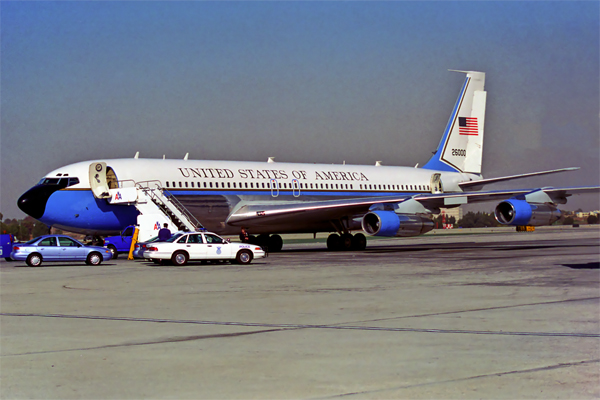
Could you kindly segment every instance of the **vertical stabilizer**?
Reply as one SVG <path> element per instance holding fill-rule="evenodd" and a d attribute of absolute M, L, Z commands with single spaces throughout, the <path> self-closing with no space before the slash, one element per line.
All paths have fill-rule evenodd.
<path fill-rule="evenodd" d="M 434 155 L 423 168 L 436 170 L 465 172 L 481 174 L 486 98 L 484 89 L 485 81 L 485 73 L 470 71 L 455 71 L 466 73 L 466 78 L 439 145 Z"/>

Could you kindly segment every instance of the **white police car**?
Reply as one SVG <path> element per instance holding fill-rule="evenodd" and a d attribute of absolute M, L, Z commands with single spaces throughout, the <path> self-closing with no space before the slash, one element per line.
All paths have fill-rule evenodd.
<path fill-rule="evenodd" d="M 241 264 L 248 264 L 255 258 L 263 258 L 267 255 L 260 246 L 243 243 L 232 243 L 211 232 L 189 232 L 177 237 L 173 237 L 165 242 L 156 242 L 149 244 L 143 254 L 143 258 L 150 259 L 156 263 L 161 263 L 170 260 L 174 265 L 181 266 L 186 265 L 188 261 L 199 260 L 229 260 Z"/>

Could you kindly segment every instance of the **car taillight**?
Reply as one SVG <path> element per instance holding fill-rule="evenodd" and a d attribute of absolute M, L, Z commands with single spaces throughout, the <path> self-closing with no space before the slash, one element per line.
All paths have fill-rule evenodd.
<path fill-rule="evenodd" d="M 157 251 L 159 250 L 155 247 L 148 247 L 147 249 L 150 251 Z"/>
<path fill-rule="evenodd" d="M 254 251 L 255 250 L 262 250 L 262 248 L 260 247 L 255 247 Z"/>
<path fill-rule="evenodd" d="M 20 249 L 20 247 L 16 246 L 14 246 L 13 249 L 15 251 Z"/>

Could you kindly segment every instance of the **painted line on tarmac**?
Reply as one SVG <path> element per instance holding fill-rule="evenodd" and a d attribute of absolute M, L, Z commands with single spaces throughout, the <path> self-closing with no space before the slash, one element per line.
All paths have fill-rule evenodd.
<path fill-rule="evenodd" d="M 489 331 L 446 329 L 412 328 L 365 326 L 337 325 L 285 324 L 215 321 L 189 320 L 158 319 L 153 318 L 119 317 L 103 316 L 81 315 L 51 314 L 11 313 L 0 313 L 1 316 L 26 317 L 65 318 L 95 320 L 141 322 L 164 323 L 205 325 L 236 326 L 274 328 L 315 329 L 353 330 L 366 331 L 401 332 L 466 334 L 489 335 L 520 336 L 553 337 L 600 338 L 600 333 L 564 332 L 524 332 L 502 331 Z"/>
<path fill-rule="evenodd" d="M 382 389 L 358 392 L 344 393 L 325 397 L 313 398 L 313 400 L 322 399 L 331 399 L 356 395 L 374 394 L 379 393 L 394 391 L 419 387 L 467 381 L 482 378 L 497 377 L 515 374 L 532 373 L 576 366 L 596 363 L 600 363 L 600 359 L 592 359 L 590 360 L 586 360 L 567 363 L 563 363 L 541 367 L 518 370 L 506 371 L 461 378 L 442 381 L 435 381 L 395 387 Z"/>

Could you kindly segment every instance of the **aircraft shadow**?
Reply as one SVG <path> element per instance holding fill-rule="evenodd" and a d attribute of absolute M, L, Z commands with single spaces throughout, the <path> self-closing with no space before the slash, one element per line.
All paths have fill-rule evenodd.
<path fill-rule="evenodd" d="M 600 262 L 587 262 L 589 263 L 569 264 L 562 264 L 562 266 L 563 266 L 574 269 L 600 269 Z"/>

